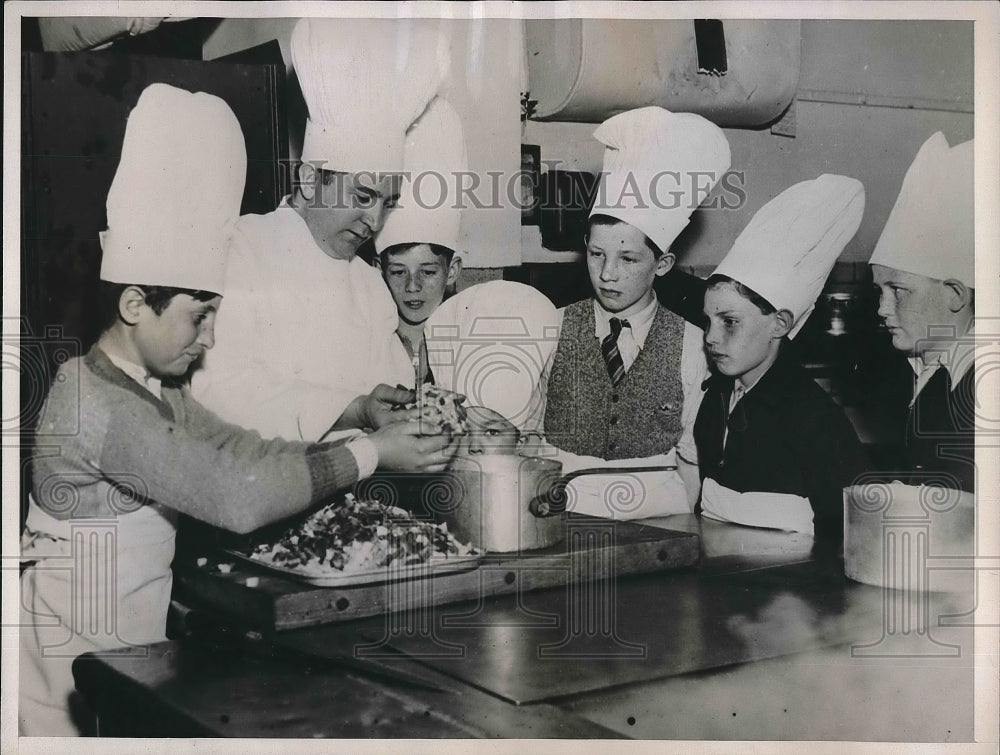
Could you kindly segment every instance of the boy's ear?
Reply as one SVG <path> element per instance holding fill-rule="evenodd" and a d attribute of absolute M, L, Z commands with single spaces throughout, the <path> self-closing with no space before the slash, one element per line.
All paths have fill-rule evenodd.
<path fill-rule="evenodd" d="M 458 279 L 462 268 L 462 260 L 456 252 L 452 257 L 452 258 L 447 271 L 446 286 L 452 286 L 456 285 Z"/>
<path fill-rule="evenodd" d="M 381 259 L 381 255 L 375 254 L 372 260 L 372 265 L 379 273 L 383 272 Z"/>
<path fill-rule="evenodd" d="M 134 325 L 138 323 L 142 312 L 142 307 L 146 306 L 146 300 L 145 293 L 138 286 L 127 286 L 120 296 L 118 308 L 119 312 L 119 316 L 127 325 Z"/>
<path fill-rule="evenodd" d="M 949 309 L 952 313 L 957 313 L 969 306 L 972 300 L 972 290 L 959 280 L 953 279 L 948 279 L 941 282 L 945 290 L 946 303 Z"/>
<path fill-rule="evenodd" d="M 780 309 L 775 314 L 774 321 L 775 325 L 774 334 L 776 338 L 782 338 L 788 335 L 794 324 L 794 317 L 790 311 L 786 309 Z"/>
<path fill-rule="evenodd" d="M 658 277 L 665 275 L 673 266 L 675 262 L 675 255 L 669 251 L 662 254 L 656 261 L 655 275 Z"/>
<path fill-rule="evenodd" d="M 315 197 L 315 185 L 317 177 L 317 172 L 313 165 L 307 162 L 303 162 L 299 164 L 297 171 L 298 177 L 298 189 L 305 200 L 310 201 Z"/>

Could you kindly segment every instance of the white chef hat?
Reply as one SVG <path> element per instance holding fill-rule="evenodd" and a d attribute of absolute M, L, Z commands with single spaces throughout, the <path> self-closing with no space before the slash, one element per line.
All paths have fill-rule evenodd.
<path fill-rule="evenodd" d="M 956 279 L 974 289 L 974 218 L 973 139 L 950 148 L 942 132 L 937 132 L 923 144 L 905 175 L 899 194 L 869 262 L 939 280 Z"/>
<path fill-rule="evenodd" d="M 467 171 L 468 163 L 462 121 L 452 105 L 442 97 L 436 97 L 407 134 L 404 156 L 404 167 L 410 178 L 403 183 L 398 207 L 390 212 L 382 229 L 374 240 L 378 254 L 393 245 L 418 243 L 437 244 L 458 252 L 462 212 L 456 207 L 459 173 Z"/>
<path fill-rule="evenodd" d="M 309 112 L 302 150 L 302 160 L 322 162 L 327 169 L 348 172 L 397 172 L 402 171 L 405 133 L 435 95 L 448 73 L 450 59 L 448 38 L 433 23 L 416 19 L 304 19 L 297 22 L 291 37 L 291 57 Z"/>
<path fill-rule="evenodd" d="M 736 280 L 758 293 L 776 308 L 789 310 L 795 319 L 789 338 L 794 337 L 805 323 L 839 255 L 858 229 L 864 212 L 865 194 L 861 181 L 845 176 L 825 174 L 815 179 L 798 183 L 788 188 L 761 208 L 738 237 L 730 251 L 714 272 Z"/>
<path fill-rule="evenodd" d="M 247 160 L 243 135 L 235 115 L 221 98 L 204 93 L 195 93 L 158 83 L 146 87 L 128 118 L 119 165 L 107 197 L 108 229 L 100 235 L 102 247 L 101 279 L 115 283 L 156 285 L 222 292 L 230 239 L 239 214 L 246 176 Z"/>
<path fill-rule="evenodd" d="M 605 145 L 601 182 L 591 216 L 601 213 L 638 227 L 661 251 L 666 251 L 688 223 L 691 214 L 703 202 L 730 165 L 730 149 L 725 136 L 719 127 L 699 115 L 688 113 L 674 113 L 652 106 L 627 111 L 608 119 L 595 130 L 594 137 Z"/>
<path fill-rule="evenodd" d="M 437 382 L 466 396 L 468 405 L 485 406 L 501 414 L 522 429 L 540 427 L 542 410 L 536 390 L 544 366 L 557 344 L 561 315 L 545 295 L 528 285 L 506 281 L 491 281 L 470 287 L 443 302 L 427 321 L 425 331 L 428 359 Z"/>

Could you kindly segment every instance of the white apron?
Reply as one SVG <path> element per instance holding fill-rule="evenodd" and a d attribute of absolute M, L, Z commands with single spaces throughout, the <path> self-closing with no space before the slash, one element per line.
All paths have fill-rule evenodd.
<path fill-rule="evenodd" d="M 171 563 L 174 555 L 177 513 L 158 505 L 144 505 L 135 511 L 104 519 L 56 520 L 31 500 L 22 545 L 22 561 L 37 561 L 21 575 L 19 734 L 23 736 L 79 735 L 70 707 L 76 689 L 70 665 L 79 654 L 163 641 L 172 583 Z"/>

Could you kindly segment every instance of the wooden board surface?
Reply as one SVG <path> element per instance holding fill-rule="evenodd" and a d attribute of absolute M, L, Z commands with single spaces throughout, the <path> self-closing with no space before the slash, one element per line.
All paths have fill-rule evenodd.
<path fill-rule="evenodd" d="M 203 554 L 208 562 L 199 567 L 194 556 L 180 555 L 174 565 L 176 597 L 191 606 L 204 609 L 248 628 L 263 631 L 277 631 L 345 621 L 416 608 L 556 587 L 576 582 L 675 569 L 695 564 L 699 557 L 699 536 L 693 533 L 671 531 L 629 522 L 619 522 L 573 515 L 568 519 L 566 541 L 542 550 L 510 554 L 487 554 L 478 570 L 441 575 L 426 579 L 351 588 L 326 588 L 312 586 L 268 574 L 220 555 Z M 219 571 L 220 563 L 230 566 L 229 572 Z"/>

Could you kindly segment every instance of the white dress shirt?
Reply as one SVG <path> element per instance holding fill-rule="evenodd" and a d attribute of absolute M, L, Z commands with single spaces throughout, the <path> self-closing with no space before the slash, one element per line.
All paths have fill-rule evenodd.
<path fill-rule="evenodd" d="M 161 381 L 150 373 L 143 367 L 114 354 L 105 352 L 111 362 L 122 371 L 158 399 L 161 399 Z"/>
<path fill-rule="evenodd" d="M 623 327 L 617 341 L 618 350 L 623 362 L 625 371 L 629 370 L 643 347 L 654 320 L 658 304 L 656 297 L 644 308 L 635 314 L 626 318 L 621 318 L 617 315 L 609 312 L 601 307 L 596 299 L 593 303 L 595 316 L 595 335 L 602 344 L 611 331 L 610 321 L 613 316 L 628 321 L 629 327 Z"/>
<path fill-rule="evenodd" d="M 944 366 L 948 371 L 951 379 L 951 388 L 953 392 L 965 374 L 974 364 L 975 341 L 974 337 L 974 325 L 968 329 L 967 338 L 953 341 L 946 346 L 935 350 L 928 350 L 926 358 L 921 356 L 907 358 L 917 377 L 913 396 L 910 402 L 911 407 L 917 396 L 927 384 L 940 366 Z"/>

